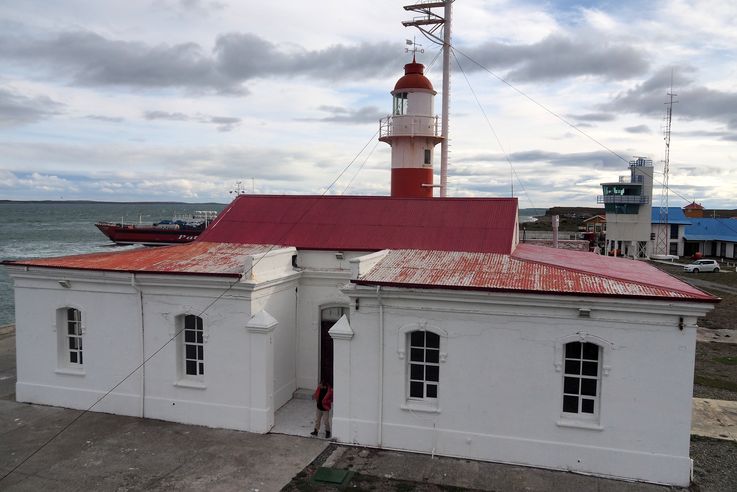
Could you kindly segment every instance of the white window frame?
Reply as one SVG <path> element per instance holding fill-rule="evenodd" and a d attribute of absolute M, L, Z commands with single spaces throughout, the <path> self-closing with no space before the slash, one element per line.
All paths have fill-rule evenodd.
<path fill-rule="evenodd" d="M 424 321 L 403 326 L 399 329 L 397 335 L 397 354 L 399 359 L 404 361 L 405 402 L 399 407 L 404 410 L 436 413 L 440 413 L 443 394 L 442 387 L 443 366 L 447 360 L 447 342 L 448 336 L 446 330 L 430 325 Z M 437 362 L 422 362 L 423 370 L 423 380 L 412 378 L 412 346 L 411 334 L 418 331 L 431 333 L 438 336 L 438 352 Z M 413 382 L 423 381 L 423 398 L 411 396 L 411 384 Z M 426 372 L 426 366 L 437 367 L 437 381 L 427 381 Z M 426 396 L 428 382 L 436 387 L 436 397 L 430 397 Z M 424 351 L 428 348 L 425 342 Z"/>
<path fill-rule="evenodd" d="M 205 388 L 204 384 L 206 371 L 204 354 L 205 350 L 205 346 L 208 338 L 206 328 L 205 319 L 194 314 L 189 313 L 176 316 L 176 325 L 178 334 L 177 353 L 178 379 L 175 385 L 196 388 Z M 194 318 L 195 322 L 194 329 L 187 328 L 187 318 Z M 188 363 L 194 363 L 195 374 L 188 374 Z"/>
<path fill-rule="evenodd" d="M 570 341 L 564 345 L 563 381 L 564 379 L 562 413 L 567 414 L 572 414 L 579 418 L 598 418 L 601 400 L 601 368 L 602 350 L 600 345 L 590 342 Z M 576 398 L 576 411 L 566 410 L 566 401 Z M 573 349 L 573 344 L 579 344 L 577 353 L 569 354 L 569 347 Z M 584 386 L 590 386 L 592 381 L 594 385 L 593 396 Z M 584 408 L 589 403 L 593 403 L 593 411 L 588 411 Z M 595 356 L 587 352 L 587 348 L 592 348 L 596 351 Z M 592 369 L 592 365 L 594 370 L 589 372 L 585 368 Z M 570 388 L 575 384 L 576 388 Z"/>
<path fill-rule="evenodd" d="M 606 386 L 603 379 L 611 373 L 611 360 L 612 352 L 615 348 L 613 343 L 600 337 L 579 331 L 578 333 L 556 340 L 556 346 L 554 364 L 556 372 L 561 372 L 559 398 L 557 402 L 557 408 L 560 416 L 557 425 L 564 427 L 576 427 L 597 430 L 603 430 L 602 422 L 605 415 L 606 409 L 604 405 L 606 401 L 604 390 Z M 597 377 L 596 395 L 594 401 L 594 414 L 581 412 L 580 387 L 579 382 L 579 391 L 578 412 L 564 412 L 564 396 L 568 394 L 565 390 L 566 369 L 565 365 L 567 344 L 572 342 L 589 343 L 598 346 Z M 591 376 L 573 376 L 574 377 L 587 378 Z"/>
<path fill-rule="evenodd" d="M 414 330 L 407 334 L 408 353 L 407 362 L 407 399 L 410 401 L 433 402 L 437 401 L 440 380 L 439 376 L 440 370 L 440 336 L 432 331 L 422 330 Z M 421 396 L 413 395 L 413 385 L 416 389 L 419 384 Z M 430 340 L 438 342 L 430 345 Z M 422 337 L 421 341 L 417 340 Z"/>
<path fill-rule="evenodd" d="M 86 323 L 86 317 L 80 307 L 75 305 L 67 305 L 56 308 L 56 318 L 55 329 L 57 333 L 57 373 L 67 374 L 84 375 L 85 343 Z M 74 313 L 74 319 L 69 318 Z M 73 327 L 73 332 L 68 331 Z M 73 357 L 76 361 L 72 361 Z"/>

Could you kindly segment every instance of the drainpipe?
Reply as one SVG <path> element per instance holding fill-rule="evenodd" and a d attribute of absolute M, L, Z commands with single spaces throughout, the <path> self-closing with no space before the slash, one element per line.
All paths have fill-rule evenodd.
<path fill-rule="evenodd" d="M 299 327 L 299 288 L 298 284 L 295 288 L 295 304 L 294 323 L 293 325 L 295 341 L 296 341 L 294 348 L 294 360 L 299 362 L 299 347 L 301 343 L 300 339 L 301 335 Z M 296 363 L 294 369 L 295 381 L 298 381 L 297 372 L 298 363 Z M 248 309 L 252 311 L 252 300 L 248 303 L 251 305 Z M 295 389 L 295 390 L 299 388 L 299 383 L 297 383 Z"/>
<path fill-rule="evenodd" d="M 141 358 L 142 362 L 141 367 L 141 418 L 145 417 L 145 344 L 144 319 L 143 296 L 142 291 L 136 282 L 135 274 L 131 272 L 131 286 L 138 292 L 139 296 L 140 319 L 141 337 L 141 344 L 142 354 Z"/>
<path fill-rule="evenodd" d="M 383 396 L 384 390 L 383 385 L 384 379 L 383 375 L 384 369 L 384 312 L 381 297 L 381 286 L 377 286 L 376 290 L 379 313 L 378 317 L 379 337 L 379 356 L 380 354 L 379 368 L 378 417 L 378 447 L 381 448 L 383 437 L 382 433 L 383 421 Z"/>

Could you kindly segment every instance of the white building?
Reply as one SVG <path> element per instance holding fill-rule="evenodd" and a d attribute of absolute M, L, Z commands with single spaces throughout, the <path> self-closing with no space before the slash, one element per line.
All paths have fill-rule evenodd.
<path fill-rule="evenodd" d="M 641 158 L 629 162 L 630 176 L 620 176 L 619 181 L 602 183 L 603 194 L 597 198 L 597 203 L 604 203 L 606 216 L 606 244 L 605 251 L 607 255 L 637 258 L 647 258 L 653 254 L 651 239 L 651 220 L 653 177 L 653 169 L 652 160 Z"/>
<path fill-rule="evenodd" d="M 661 210 L 659 207 L 652 209 L 651 250 L 654 254 L 658 254 L 658 249 L 665 250 L 665 253 L 674 257 L 680 257 L 692 254 L 685 251 L 684 244 L 684 236 L 688 227 L 692 224 L 692 220 L 685 215 L 683 209 L 676 207 L 669 207 L 667 213 L 667 217 L 664 216 L 662 222 L 660 214 Z"/>
<path fill-rule="evenodd" d="M 687 486 L 690 475 L 689 443 L 696 322 L 717 299 L 640 262 L 518 243 L 517 199 L 240 195 L 195 242 L 179 246 L 57 258 L 4 262 L 16 285 L 17 401 L 64 406 L 98 411 L 265 433 L 273 426 L 275 412 L 300 388 L 313 389 L 319 378 L 334 379 L 333 435 L 341 442 L 519 464 Z"/>

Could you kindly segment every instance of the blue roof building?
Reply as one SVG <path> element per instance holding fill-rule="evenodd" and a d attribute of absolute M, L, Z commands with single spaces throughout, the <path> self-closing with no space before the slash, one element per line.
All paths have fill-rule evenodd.
<path fill-rule="evenodd" d="M 684 238 L 689 241 L 712 241 L 737 242 L 737 219 L 727 218 L 690 218 L 691 224 L 686 227 Z"/>
<path fill-rule="evenodd" d="M 669 207 L 668 211 L 669 237 L 669 247 L 671 254 L 677 254 L 681 256 L 691 256 L 698 252 L 706 256 L 712 256 L 724 258 L 737 258 L 737 219 L 729 218 L 716 218 L 686 217 L 683 210 L 677 207 Z M 659 226 L 661 227 L 659 208 L 654 208 L 652 212 L 653 238 Z"/>
<path fill-rule="evenodd" d="M 686 217 L 683 210 L 678 207 L 668 207 L 668 217 L 667 224 L 673 224 L 686 225 L 690 224 L 693 219 Z M 652 224 L 660 224 L 660 207 L 652 207 Z"/>

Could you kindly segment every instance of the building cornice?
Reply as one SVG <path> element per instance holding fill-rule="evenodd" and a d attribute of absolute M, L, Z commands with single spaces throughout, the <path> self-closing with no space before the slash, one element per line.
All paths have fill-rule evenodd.
<path fill-rule="evenodd" d="M 585 307 L 592 310 L 612 311 L 628 313 L 669 315 L 674 316 L 703 316 L 712 309 L 713 304 L 701 302 L 671 301 L 662 299 L 601 297 L 595 296 L 553 295 L 525 293 L 461 290 L 426 289 L 386 287 L 382 286 L 380 292 L 382 301 L 393 299 L 398 300 L 433 302 L 445 302 L 465 305 L 470 304 L 493 306 L 520 307 L 552 309 L 569 309 L 577 311 Z M 377 286 L 362 286 L 352 285 L 341 290 L 344 294 L 351 298 L 359 297 L 372 299 L 377 298 Z"/>

